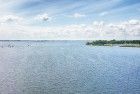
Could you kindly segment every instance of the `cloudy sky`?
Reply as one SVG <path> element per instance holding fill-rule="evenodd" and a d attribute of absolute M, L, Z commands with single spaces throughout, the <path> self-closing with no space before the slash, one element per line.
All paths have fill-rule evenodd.
<path fill-rule="evenodd" d="M 140 0 L 0 0 L 0 40 L 31 40 L 38 39 L 36 40 L 59 39 L 73 39 L 71 40 L 78 39 L 140 39 Z"/>

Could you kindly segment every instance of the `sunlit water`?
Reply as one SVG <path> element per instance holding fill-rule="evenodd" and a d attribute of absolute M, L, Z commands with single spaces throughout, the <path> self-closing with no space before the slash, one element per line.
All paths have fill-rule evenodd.
<path fill-rule="evenodd" d="M 79 41 L 48 41 L 44 42 L 22 41 L 20 42 L 16 41 L 10 42 L 0 42 L 0 94 L 140 94 L 140 48 L 132 48 L 110 47 L 100 47 L 86 46 L 84 40 L 83 42 Z"/>

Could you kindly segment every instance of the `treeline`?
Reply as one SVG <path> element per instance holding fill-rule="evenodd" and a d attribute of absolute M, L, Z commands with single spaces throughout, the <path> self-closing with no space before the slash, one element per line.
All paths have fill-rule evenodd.
<path fill-rule="evenodd" d="M 87 42 L 86 45 L 99 45 L 100 46 L 112 44 L 112 45 L 115 44 L 139 44 L 140 46 L 140 40 L 95 40 L 97 41 Z"/>

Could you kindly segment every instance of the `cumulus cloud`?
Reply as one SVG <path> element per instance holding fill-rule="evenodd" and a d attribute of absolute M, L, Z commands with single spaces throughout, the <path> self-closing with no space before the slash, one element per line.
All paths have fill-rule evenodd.
<path fill-rule="evenodd" d="M 140 23 L 140 21 L 135 19 L 133 19 L 129 21 L 129 24 L 132 25 L 139 25 Z"/>
<path fill-rule="evenodd" d="M 140 20 L 130 20 L 128 21 L 127 21 L 119 23 L 114 23 L 116 24 L 110 23 L 106 23 L 102 21 L 96 21 L 91 24 L 85 25 L 87 24 L 79 24 L 69 25 L 61 27 L 54 27 L 49 29 L 48 31 L 51 32 L 48 34 L 51 34 L 52 31 L 53 33 L 54 34 L 56 38 L 69 39 L 140 39 Z M 123 24 L 126 23 L 128 24 Z M 52 34 L 51 36 L 53 36 Z"/>
<path fill-rule="evenodd" d="M 28 26 L 17 25 L 13 26 L 8 26 L 4 25 L 0 27 L 0 38 L 4 39 L 8 38 L 9 39 L 15 38 L 16 39 L 140 39 L 140 20 L 133 20 L 126 21 L 118 23 L 108 23 L 101 21 L 94 21 L 93 23 L 89 24 L 76 24 L 61 26 L 46 27 Z"/>
<path fill-rule="evenodd" d="M 12 15 L 3 15 L 5 16 L 0 16 L 0 23 L 4 23 L 17 22 L 21 22 L 19 21 L 23 20 L 23 18 L 18 16 Z"/>
<path fill-rule="evenodd" d="M 41 14 L 37 15 L 34 19 L 36 20 L 47 21 L 51 19 L 46 12 L 45 14 Z"/>
<path fill-rule="evenodd" d="M 104 25 L 105 24 L 104 21 L 95 21 L 94 20 L 93 25 Z"/>

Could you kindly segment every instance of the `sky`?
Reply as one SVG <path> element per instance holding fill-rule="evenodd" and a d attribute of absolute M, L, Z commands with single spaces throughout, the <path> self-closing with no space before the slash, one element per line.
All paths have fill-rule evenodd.
<path fill-rule="evenodd" d="M 135 40 L 140 39 L 140 0 L 0 0 L 0 40 L 88 40 L 109 39 L 107 40 L 114 39 L 133 39 Z"/>

